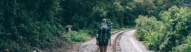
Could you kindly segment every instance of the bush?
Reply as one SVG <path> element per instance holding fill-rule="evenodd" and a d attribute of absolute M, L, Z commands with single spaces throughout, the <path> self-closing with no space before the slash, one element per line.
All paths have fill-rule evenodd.
<path fill-rule="evenodd" d="M 78 31 L 80 32 L 74 31 L 72 31 L 68 33 L 65 35 L 64 36 L 64 37 L 66 41 L 75 43 L 76 42 L 83 42 L 87 40 L 87 39 L 91 37 L 87 32 L 88 31 L 82 30 Z"/>
<path fill-rule="evenodd" d="M 169 51 L 174 47 L 185 43 L 183 42 L 187 39 L 184 38 L 187 37 L 189 34 L 190 36 L 191 27 L 190 23 L 191 21 L 187 19 L 191 19 L 191 9 L 190 9 L 186 7 L 182 8 L 184 7 L 179 8 L 176 6 L 174 6 L 169 9 L 167 10 L 169 11 L 162 11 L 160 14 L 161 18 L 163 22 L 166 26 L 166 30 L 165 34 L 168 36 L 166 40 L 167 41 L 162 44 L 164 47 L 162 47 L 159 49 L 166 51 L 164 50 Z"/>
<path fill-rule="evenodd" d="M 191 50 L 191 37 L 190 36 L 186 38 L 186 43 L 183 44 L 175 47 L 173 47 L 172 51 L 175 52 L 191 52 L 190 48 Z"/>
<path fill-rule="evenodd" d="M 137 22 L 136 28 L 137 32 L 136 30 L 137 35 L 136 35 L 138 39 L 145 42 L 146 43 L 146 47 L 147 46 L 151 49 L 155 48 L 156 50 L 157 48 L 157 46 L 161 43 L 161 39 L 160 36 L 163 36 L 163 32 L 162 34 L 164 28 L 162 22 L 156 20 L 156 18 L 152 16 L 152 17 L 141 16 L 141 14 L 138 18 L 137 20 L 136 18 L 136 24 Z"/>
<path fill-rule="evenodd" d="M 172 51 L 172 48 L 175 47 L 177 47 L 173 49 L 175 49 L 179 47 L 184 47 L 184 49 L 188 49 L 191 47 L 187 46 L 189 47 L 185 47 L 183 46 L 189 45 L 190 40 L 186 40 L 186 36 L 187 38 L 190 34 L 191 36 L 190 30 L 191 32 L 191 21 L 187 19 L 191 19 L 191 9 L 187 8 L 188 7 L 183 7 L 179 8 L 176 6 L 174 6 L 172 7 L 166 11 L 161 11 L 159 15 L 161 20 L 161 21 L 155 19 L 155 17 L 149 17 L 139 16 L 138 20 L 137 18 L 136 21 L 137 25 L 136 26 L 137 30 L 136 34 L 137 32 L 137 37 L 141 40 L 143 40 L 147 46 L 153 50 L 166 51 L 164 52 L 168 51 Z"/>

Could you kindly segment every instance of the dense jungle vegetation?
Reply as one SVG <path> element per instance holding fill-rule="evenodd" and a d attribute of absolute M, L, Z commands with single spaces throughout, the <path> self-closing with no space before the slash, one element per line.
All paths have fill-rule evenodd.
<path fill-rule="evenodd" d="M 190 30 L 191 9 L 188 7 L 183 5 L 182 0 L 0 0 L 0 52 L 6 50 L 4 49 L 9 49 L 10 52 L 31 52 L 35 46 L 36 47 L 43 50 L 46 49 L 51 49 L 58 48 L 65 42 L 70 42 L 74 43 L 79 42 L 83 42 L 90 38 L 95 36 L 97 28 L 99 27 L 102 19 L 105 18 L 108 20 L 108 23 L 112 24 L 113 28 L 118 29 L 118 28 L 136 26 L 137 33 L 136 34 L 139 40 L 143 41 L 151 50 L 162 51 L 190 51 L 191 47 Z M 72 31 L 67 33 L 65 29 L 68 25 L 72 27 Z M 191 6 L 190 0 L 185 0 L 184 2 Z"/>
<path fill-rule="evenodd" d="M 157 16 L 139 15 L 137 19 L 136 20 L 136 35 L 138 39 L 144 42 L 147 47 L 151 50 L 165 52 L 170 52 L 168 51 L 177 52 L 190 52 L 191 50 L 191 24 L 190 26 L 191 20 L 191 8 L 186 6 L 180 5 L 180 4 L 178 5 L 174 5 L 171 7 L 165 10 L 161 10 L 158 14 Z M 189 2 L 191 2 L 190 0 Z"/>

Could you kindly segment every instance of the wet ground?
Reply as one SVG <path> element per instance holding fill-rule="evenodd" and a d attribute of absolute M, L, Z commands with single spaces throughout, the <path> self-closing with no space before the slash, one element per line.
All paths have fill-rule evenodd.
<path fill-rule="evenodd" d="M 109 46 L 108 47 L 108 51 L 106 52 L 149 52 L 146 48 L 142 43 L 143 42 L 138 41 L 134 36 L 135 30 L 122 30 L 124 31 L 120 31 L 116 33 L 113 33 L 112 37 L 111 35 L 111 41 L 112 39 L 111 44 L 113 45 Z M 96 44 L 96 40 L 95 38 L 91 40 L 80 44 L 77 46 L 72 48 L 72 49 L 66 51 L 69 52 L 97 52 L 98 48 L 98 46 Z M 117 36 L 120 35 L 119 37 Z"/>

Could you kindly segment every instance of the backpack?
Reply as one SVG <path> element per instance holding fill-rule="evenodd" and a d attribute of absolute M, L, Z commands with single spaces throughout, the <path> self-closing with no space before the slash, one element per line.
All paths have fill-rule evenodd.
<path fill-rule="evenodd" d="M 107 45 L 108 43 L 109 38 L 110 40 L 111 34 L 111 28 L 99 28 L 98 31 L 98 37 L 97 35 L 96 39 L 98 42 L 99 47 L 100 46 Z"/>

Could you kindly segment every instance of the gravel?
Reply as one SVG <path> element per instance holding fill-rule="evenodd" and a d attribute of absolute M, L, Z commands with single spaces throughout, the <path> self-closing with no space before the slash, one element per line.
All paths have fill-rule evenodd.
<path fill-rule="evenodd" d="M 138 41 L 134 36 L 135 30 L 129 30 L 131 31 L 127 31 L 124 33 L 123 34 L 117 42 L 117 46 L 115 47 L 117 47 L 116 52 L 151 52 L 149 51 L 148 51 L 144 45 L 143 46 L 142 42 Z M 81 44 L 80 45 L 77 49 L 72 49 L 72 51 L 67 51 L 70 52 L 97 52 L 98 46 L 96 44 L 96 39 L 95 38 L 91 40 L 83 43 Z M 111 43 L 112 41 L 111 45 L 112 44 L 111 46 L 108 46 L 108 51 L 106 52 L 113 52 L 113 46 L 114 41 L 117 36 L 118 35 L 119 35 L 120 32 L 122 32 L 124 31 L 121 31 L 117 33 L 116 33 L 111 36 L 111 41 L 112 39 Z"/>

